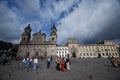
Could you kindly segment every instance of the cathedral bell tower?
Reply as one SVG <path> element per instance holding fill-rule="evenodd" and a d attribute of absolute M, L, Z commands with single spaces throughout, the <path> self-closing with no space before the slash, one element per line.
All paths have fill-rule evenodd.
<path fill-rule="evenodd" d="M 57 43 L 57 30 L 54 24 L 52 28 L 51 28 L 50 41 L 53 42 Z"/>
<path fill-rule="evenodd" d="M 21 37 L 21 43 L 29 43 L 31 38 L 31 28 L 29 23 L 28 26 L 27 25 L 24 29 L 24 31 Z"/>

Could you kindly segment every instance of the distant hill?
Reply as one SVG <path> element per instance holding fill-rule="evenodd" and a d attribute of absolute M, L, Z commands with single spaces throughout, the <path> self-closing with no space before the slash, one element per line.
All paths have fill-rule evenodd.
<path fill-rule="evenodd" d="M 14 47 L 15 46 L 11 43 L 6 42 L 4 41 L 0 41 L 0 50 L 8 50 Z"/>

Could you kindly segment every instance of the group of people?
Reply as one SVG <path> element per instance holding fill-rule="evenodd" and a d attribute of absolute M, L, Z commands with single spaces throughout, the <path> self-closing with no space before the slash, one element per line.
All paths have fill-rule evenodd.
<path fill-rule="evenodd" d="M 35 71 L 37 69 L 38 65 L 39 62 L 37 57 L 33 57 L 35 58 L 31 57 L 26 59 L 25 57 L 22 62 L 26 64 L 27 64 L 27 70 L 28 72 L 30 68 L 32 71 L 32 67 Z"/>
<path fill-rule="evenodd" d="M 4 65 L 9 64 L 11 64 L 12 58 L 11 56 L 2 56 L 4 55 L 0 56 L 0 64 Z"/>
<path fill-rule="evenodd" d="M 60 58 L 58 55 L 56 58 L 56 70 L 60 71 L 65 72 L 65 68 L 66 70 L 70 70 L 70 63 L 71 65 L 70 59 L 68 54 L 67 57 Z M 53 57 L 51 56 L 52 57 L 48 57 L 47 60 L 47 68 L 51 68 L 50 67 L 52 64 Z"/>
<path fill-rule="evenodd" d="M 70 70 L 70 63 L 71 65 L 70 59 L 68 54 L 67 57 L 61 58 L 57 56 L 56 59 L 56 70 L 64 72 L 66 70 L 64 69 L 69 70 Z M 27 71 L 32 70 L 32 69 L 35 70 L 38 68 L 39 61 L 37 57 L 31 57 L 29 58 L 23 58 L 22 63 L 27 65 Z M 53 57 L 51 56 L 47 58 L 47 68 L 50 68 L 52 64 Z"/>
<path fill-rule="evenodd" d="M 112 66 L 115 67 L 120 67 L 120 60 L 118 60 L 116 61 L 114 57 L 112 57 L 111 62 Z"/>
<path fill-rule="evenodd" d="M 66 70 L 64 69 L 69 70 L 70 70 L 70 63 L 71 65 L 70 59 L 68 54 L 67 57 L 63 58 L 57 57 L 56 62 L 56 68 L 59 72 L 60 71 L 64 72 Z"/>

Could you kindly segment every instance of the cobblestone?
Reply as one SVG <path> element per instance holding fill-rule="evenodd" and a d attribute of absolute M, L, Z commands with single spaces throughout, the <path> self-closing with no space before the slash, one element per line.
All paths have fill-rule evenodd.
<path fill-rule="evenodd" d="M 70 71 L 60 72 L 62 71 L 57 71 L 55 67 L 56 65 L 55 61 L 53 61 L 51 66 L 48 70 L 47 68 L 47 64 L 46 60 L 40 60 L 39 68 L 36 70 L 30 70 L 28 73 L 26 67 L 26 66 L 21 63 L 23 62 L 19 61 L 15 61 L 11 63 L 13 64 L 9 65 L 0 65 L 0 80 L 120 80 L 120 67 L 113 67 L 110 62 L 110 60 L 106 59 L 71 59 L 71 69 Z"/>

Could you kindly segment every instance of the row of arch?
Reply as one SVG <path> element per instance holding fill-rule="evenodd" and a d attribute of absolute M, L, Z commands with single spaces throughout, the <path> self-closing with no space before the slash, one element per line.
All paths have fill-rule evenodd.
<path fill-rule="evenodd" d="M 100 58 L 101 57 L 105 57 L 108 56 L 106 57 L 113 56 L 118 56 L 118 53 L 83 53 L 81 54 L 80 52 L 80 56 L 95 56 Z M 72 57 L 76 58 L 77 56 L 76 52 L 72 52 Z"/>

